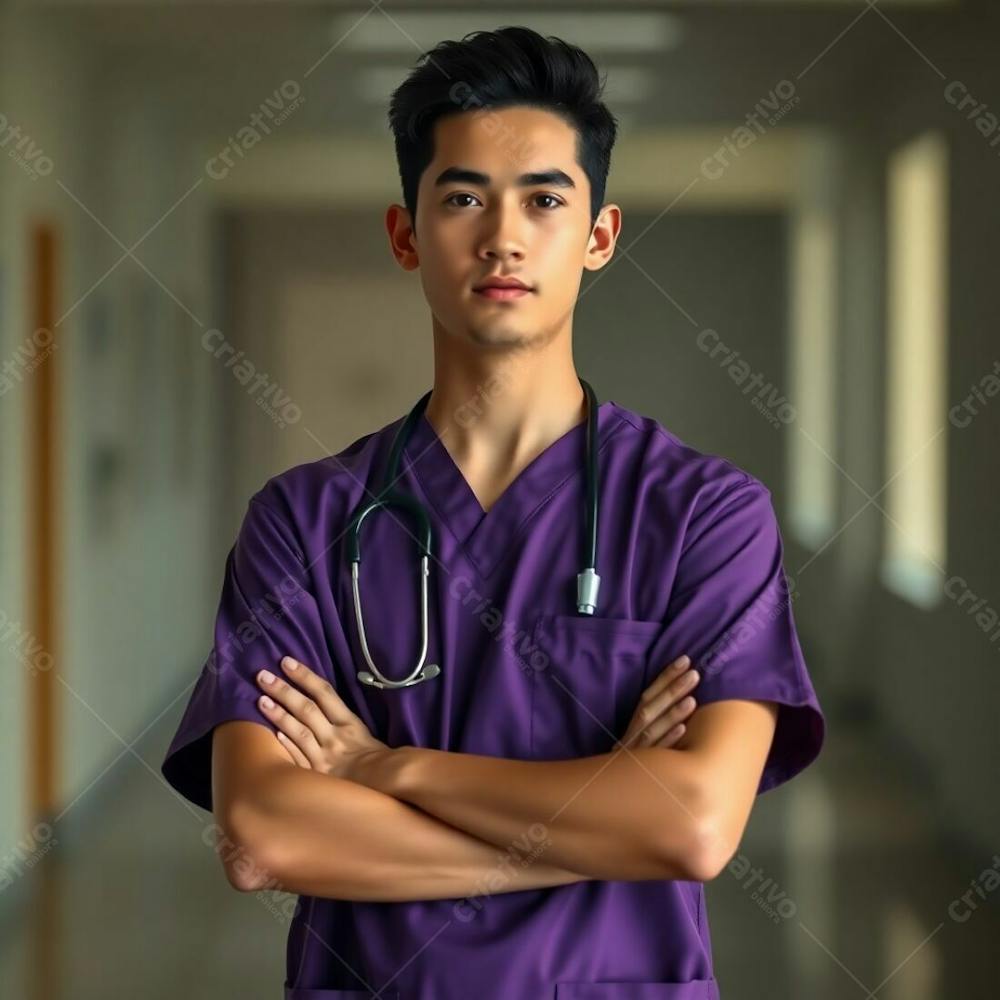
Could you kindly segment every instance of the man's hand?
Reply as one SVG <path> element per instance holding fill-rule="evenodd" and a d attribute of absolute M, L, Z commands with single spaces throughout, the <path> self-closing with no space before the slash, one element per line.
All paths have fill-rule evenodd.
<path fill-rule="evenodd" d="M 389 747 L 372 736 L 364 722 L 346 706 L 331 684 L 302 663 L 286 655 L 281 662 L 282 669 L 302 690 L 265 670 L 258 671 L 257 680 L 263 690 L 268 693 L 257 700 L 261 711 L 279 730 L 276 737 L 297 765 L 337 777 L 353 780 L 361 763 L 371 755 L 389 751 Z"/>
<path fill-rule="evenodd" d="M 679 740 L 686 730 L 684 722 L 695 709 L 695 699 L 688 694 L 700 679 L 697 671 L 690 669 L 690 657 L 682 655 L 666 667 L 642 694 L 625 734 L 616 746 L 624 745 L 629 748 L 655 746 L 669 748 Z"/>

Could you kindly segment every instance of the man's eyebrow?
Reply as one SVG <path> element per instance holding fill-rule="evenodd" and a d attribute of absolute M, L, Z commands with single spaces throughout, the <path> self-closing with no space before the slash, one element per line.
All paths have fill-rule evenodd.
<path fill-rule="evenodd" d="M 525 173 L 516 177 L 516 185 L 521 186 L 551 186 L 576 189 L 575 183 L 569 175 L 557 168 L 552 168 L 542 171 Z M 449 167 L 439 174 L 434 183 L 435 188 L 451 183 L 465 183 L 485 187 L 492 182 L 488 174 L 462 167 Z"/>

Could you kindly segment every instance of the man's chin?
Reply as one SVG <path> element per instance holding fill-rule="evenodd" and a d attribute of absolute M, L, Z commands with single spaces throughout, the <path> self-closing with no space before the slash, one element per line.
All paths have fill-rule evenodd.
<path fill-rule="evenodd" d="M 537 333 L 507 326 L 490 325 L 469 327 L 467 336 L 470 342 L 481 348 L 501 351 L 527 348 L 542 342 L 544 338 Z"/>

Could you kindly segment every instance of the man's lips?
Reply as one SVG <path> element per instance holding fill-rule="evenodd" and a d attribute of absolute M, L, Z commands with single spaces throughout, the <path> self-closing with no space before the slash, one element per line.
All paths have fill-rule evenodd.
<path fill-rule="evenodd" d="M 474 289 L 475 293 L 483 297 L 494 300 L 503 300 L 519 298 L 531 293 L 531 289 L 519 286 L 496 286 L 486 285 Z"/>
<path fill-rule="evenodd" d="M 473 289 L 477 294 L 490 299 L 501 300 L 518 298 L 531 292 L 531 288 L 521 283 L 519 279 L 512 277 L 499 277 L 488 279 Z"/>

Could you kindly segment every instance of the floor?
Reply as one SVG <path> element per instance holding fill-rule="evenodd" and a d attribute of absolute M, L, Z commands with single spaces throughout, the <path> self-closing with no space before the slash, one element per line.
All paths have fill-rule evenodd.
<path fill-rule="evenodd" d="M 944 846 L 932 833 L 941 825 L 901 766 L 849 722 L 831 719 L 830 737 L 819 763 L 789 784 L 759 798 L 738 856 L 707 889 L 716 972 L 724 1000 L 775 998 L 913 1000 L 995 998 L 994 960 L 1000 933 L 1000 899 L 974 897 L 976 909 L 948 907 L 993 860 Z M 0 929 L 0 996 L 30 1000 L 94 1000 L 118 996 L 148 999 L 280 998 L 284 967 L 284 941 L 296 897 L 240 894 L 231 889 L 209 845 L 212 817 L 178 799 L 159 778 L 158 763 L 177 720 L 170 713 L 138 746 L 141 759 L 126 754 L 88 798 L 87 808 L 68 814 L 55 842 L 0 897 L 6 915 Z"/>

